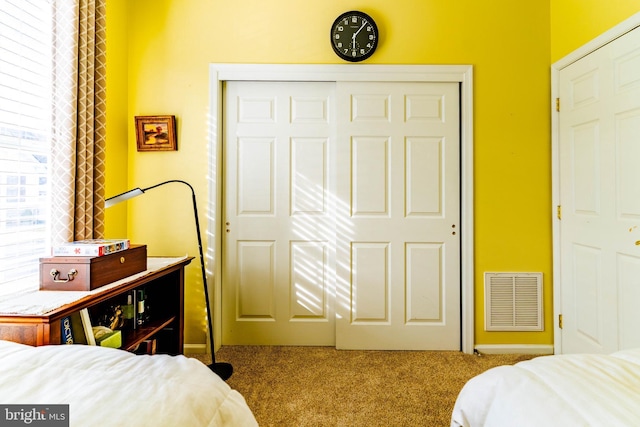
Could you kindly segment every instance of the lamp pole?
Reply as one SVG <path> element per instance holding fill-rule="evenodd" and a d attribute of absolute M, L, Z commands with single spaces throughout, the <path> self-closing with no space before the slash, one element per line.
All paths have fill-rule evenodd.
<path fill-rule="evenodd" d="M 107 208 L 121 202 L 145 193 L 146 191 L 171 183 L 179 183 L 188 186 L 191 191 L 197 238 L 201 267 L 201 271 L 205 298 L 208 324 L 208 328 L 211 351 L 212 362 L 208 367 L 215 373 L 225 381 L 232 375 L 233 371 L 232 365 L 228 363 L 215 361 L 215 352 L 213 328 L 212 314 L 210 304 L 206 275 L 205 262 L 203 251 L 197 207 L 196 196 L 194 189 L 188 182 L 181 180 L 169 180 L 144 188 L 136 188 L 105 200 L 105 207 Z"/>

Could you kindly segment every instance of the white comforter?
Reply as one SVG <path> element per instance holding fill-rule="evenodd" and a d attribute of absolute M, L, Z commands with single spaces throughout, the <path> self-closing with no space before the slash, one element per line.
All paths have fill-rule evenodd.
<path fill-rule="evenodd" d="M 172 426 L 257 426 L 257 422 L 242 396 L 232 389 L 206 366 L 197 360 L 184 357 L 163 355 L 141 356 L 124 351 L 109 348 L 80 345 L 63 345 L 32 347 L 0 340 L 0 404 L 69 404 L 70 426 Z"/>
<path fill-rule="evenodd" d="M 491 369 L 468 381 L 459 394 L 452 415 L 451 426 L 486 426 L 537 426 L 595 426 L 600 427 L 627 426 L 640 426 L 640 348 L 606 355 L 584 354 L 548 356 L 540 357 L 511 366 L 502 366 Z"/>

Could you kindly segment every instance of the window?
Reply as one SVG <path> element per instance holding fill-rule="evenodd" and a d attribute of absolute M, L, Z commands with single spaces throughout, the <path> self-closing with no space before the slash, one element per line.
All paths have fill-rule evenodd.
<path fill-rule="evenodd" d="M 0 0 L 0 295 L 25 289 L 38 289 L 39 258 L 50 254 L 49 222 L 49 165 L 51 114 L 51 51 L 52 47 L 51 0 Z"/>

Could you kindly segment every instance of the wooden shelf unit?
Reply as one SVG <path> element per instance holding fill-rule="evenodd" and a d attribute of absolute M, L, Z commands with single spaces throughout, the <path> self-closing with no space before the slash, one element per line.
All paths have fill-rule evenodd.
<path fill-rule="evenodd" d="M 141 277 L 126 281 L 119 285 L 102 291 L 95 292 L 74 302 L 57 308 L 42 315 L 34 315 L 0 314 L 0 339 L 36 346 L 61 344 L 61 320 L 86 307 L 92 315 L 92 322 L 95 326 L 93 315 L 98 310 L 112 304 L 124 304 L 128 292 L 138 289 L 145 289 L 151 310 L 151 317 L 148 323 L 134 330 L 122 329 L 122 349 L 132 351 L 143 341 L 158 337 L 158 352 L 170 354 L 182 354 L 184 347 L 184 267 L 190 263 L 193 257 L 188 257 L 149 273 Z"/>

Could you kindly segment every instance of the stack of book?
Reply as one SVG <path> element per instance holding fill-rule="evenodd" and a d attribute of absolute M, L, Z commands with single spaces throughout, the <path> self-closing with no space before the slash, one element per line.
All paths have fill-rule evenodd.
<path fill-rule="evenodd" d="M 130 245 L 129 239 L 85 239 L 61 244 L 53 247 L 52 252 L 52 256 L 83 256 L 98 257 L 129 249 Z"/>

